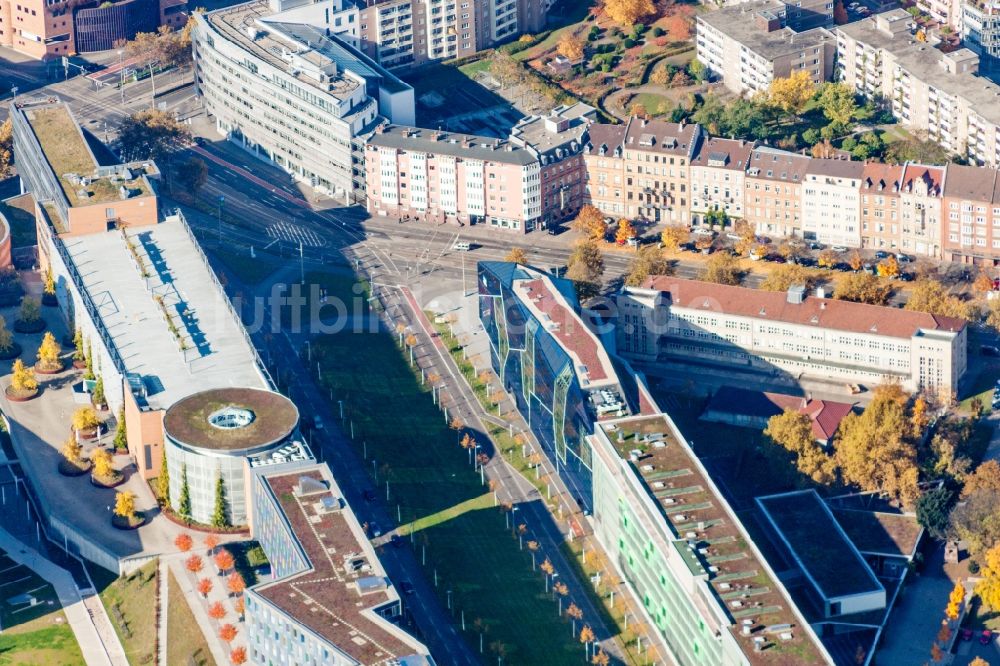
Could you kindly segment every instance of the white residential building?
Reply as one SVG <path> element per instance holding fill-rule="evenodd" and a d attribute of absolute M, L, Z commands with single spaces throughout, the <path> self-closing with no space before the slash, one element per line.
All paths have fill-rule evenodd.
<path fill-rule="evenodd" d="M 836 246 L 861 247 L 860 192 L 864 168 L 863 163 L 838 159 L 813 159 L 808 165 L 802 189 L 802 226 L 804 238 Z"/>

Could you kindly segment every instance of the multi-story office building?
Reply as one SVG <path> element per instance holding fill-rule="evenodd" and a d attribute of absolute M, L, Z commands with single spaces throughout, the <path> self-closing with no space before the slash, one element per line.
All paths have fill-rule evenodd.
<path fill-rule="evenodd" d="M 585 189 L 587 201 L 609 216 L 621 216 L 626 212 L 625 196 L 624 155 L 625 125 L 595 124 L 590 129 L 588 142 L 584 150 L 584 163 L 586 170 L 586 185 Z"/>
<path fill-rule="evenodd" d="M 197 88 L 219 131 L 260 158 L 270 160 L 298 179 L 329 195 L 351 202 L 362 200 L 364 189 L 364 140 L 386 118 L 393 122 L 414 123 L 414 90 L 338 36 L 326 29 L 296 22 L 296 9 L 289 10 L 291 16 L 273 12 L 264 0 L 252 2 L 196 16 L 193 43 Z"/>
<path fill-rule="evenodd" d="M 588 440 L 593 468 L 594 505 L 592 523 L 595 535 L 639 601 L 649 623 L 675 663 L 682 665 L 831 664 L 835 663 L 783 584 L 670 417 L 663 413 L 602 421 Z M 764 630 L 769 627 L 782 627 L 780 635 Z"/>
<path fill-rule="evenodd" d="M 946 149 L 975 163 L 993 166 L 1000 164 L 1000 144 L 998 138 L 1000 123 L 1000 87 L 978 74 L 980 58 L 967 48 L 945 53 L 915 38 L 915 24 L 908 13 L 900 9 L 879 14 L 871 18 L 837 27 L 837 56 L 838 78 L 866 97 L 887 102 L 901 125 L 923 133 Z"/>
<path fill-rule="evenodd" d="M 786 11 L 791 6 L 777 0 L 756 0 L 697 15 L 696 22 L 696 58 L 715 75 L 720 77 L 727 88 L 736 93 L 766 91 L 774 78 L 785 78 L 798 71 L 807 71 L 816 83 L 824 81 L 832 76 L 836 41 L 831 32 L 822 27 L 815 27 L 798 32 L 786 22 Z M 805 8 L 810 16 L 816 13 Z"/>
<path fill-rule="evenodd" d="M 112 49 L 120 41 L 133 39 L 138 32 L 154 32 L 162 25 L 178 29 L 187 21 L 187 0 L 126 0 L 114 3 L 87 0 L 83 2 L 28 0 L 0 0 L 0 46 L 8 47 L 31 57 L 44 60 L 86 52 Z"/>
<path fill-rule="evenodd" d="M 743 211 L 746 221 L 760 234 L 774 234 L 787 237 L 802 236 L 802 187 L 810 161 L 810 157 L 766 147 L 755 147 L 752 152 L 745 178 Z"/>
<path fill-rule="evenodd" d="M 309 460 L 255 467 L 249 475 L 252 534 L 264 550 L 271 567 L 271 578 L 245 590 L 245 623 L 249 663 L 279 666 L 374 666 L 380 664 L 405 664 L 409 666 L 433 666 L 434 662 L 426 647 L 397 625 L 402 613 L 402 602 L 358 520 L 346 502 L 327 465 Z"/>
<path fill-rule="evenodd" d="M 948 166 L 942 206 L 942 224 L 943 258 L 947 260 L 987 266 L 996 265 L 1000 260 L 1000 182 L 995 169 L 953 165 Z"/>
<path fill-rule="evenodd" d="M 626 288 L 617 299 L 621 324 L 616 327 L 619 352 L 626 358 L 653 364 L 660 360 L 690 359 L 758 372 L 871 385 L 886 381 L 898 381 L 908 391 L 924 390 L 949 394 L 957 390 L 967 367 L 967 331 L 965 321 L 923 313 L 809 296 L 798 286 L 786 293 L 770 292 L 669 277 L 653 277 L 639 288 Z"/>
<path fill-rule="evenodd" d="M 555 107 L 547 116 L 529 116 L 519 121 L 511 131 L 510 140 L 512 144 L 522 146 L 535 154 L 540 164 L 542 227 L 550 226 L 575 216 L 583 203 L 586 174 L 584 162 L 584 147 L 587 141 L 588 128 L 596 121 L 596 110 L 588 105 L 579 102 L 572 105 Z"/>
<path fill-rule="evenodd" d="M 705 222 L 705 213 L 712 211 L 724 212 L 729 218 L 739 219 L 744 217 L 744 179 L 750 160 L 753 144 L 745 141 L 719 138 L 707 138 L 700 142 L 697 150 L 691 159 L 689 171 L 690 181 L 690 206 L 692 223 L 697 224 Z"/>
<path fill-rule="evenodd" d="M 542 213 L 540 197 L 540 162 L 534 151 L 508 141 L 404 126 L 389 125 L 379 127 L 366 144 L 367 209 L 373 213 L 420 220 L 482 224 L 519 233 L 530 231 L 540 224 Z"/>
<path fill-rule="evenodd" d="M 650 221 L 687 224 L 690 220 L 690 162 L 705 134 L 699 125 L 630 118 L 624 129 L 621 145 L 603 151 L 606 174 L 610 175 L 615 169 L 623 184 L 622 193 L 623 212 L 626 217 L 646 219 Z M 592 141 L 588 159 L 601 159 L 600 150 L 595 150 Z"/>
<path fill-rule="evenodd" d="M 849 247 L 860 247 L 860 191 L 864 166 L 859 162 L 837 159 L 816 159 L 809 162 L 802 188 L 802 234 L 805 239 Z"/>

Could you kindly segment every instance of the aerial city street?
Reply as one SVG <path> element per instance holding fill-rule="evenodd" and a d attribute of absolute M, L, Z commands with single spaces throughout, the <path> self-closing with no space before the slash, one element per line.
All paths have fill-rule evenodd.
<path fill-rule="evenodd" d="M 15 666 L 562 666 L 1000 665 L 1000 29 L 993 0 L 754 0 L 727 2 L 664 0 L 0 0 L 0 663 Z"/>

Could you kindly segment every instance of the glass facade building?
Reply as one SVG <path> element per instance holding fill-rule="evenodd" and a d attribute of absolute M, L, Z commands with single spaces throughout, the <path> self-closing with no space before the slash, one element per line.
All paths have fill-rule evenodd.
<path fill-rule="evenodd" d="M 576 315 L 579 308 L 572 281 L 551 277 L 534 269 L 507 262 L 481 262 L 478 267 L 479 315 L 490 342 L 492 368 L 513 400 L 546 454 L 557 468 L 560 476 L 581 506 L 588 511 L 592 508 L 592 467 L 586 437 L 590 434 L 599 409 L 594 394 L 617 397 L 622 392 L 613 371 L 608 371 L 601 380 L 590 381 L 597 372 L 597 367 L 586 368 L 573 353 L 573 342 L 578 339 L 591 353 L 601 348 L 587 365 L 611 364 L 597 339 Z M 537 291 L 543 289 L 547 298 L 572 312 L 573 321 L 563 321 L 556 327 L 551 316 L 535 307 L 523 288 L 517 286 L 527 284 Z M 614 405 L 614 398 L 603 404 Z M 618 409 L 626 408 L 619 402 Z"/>

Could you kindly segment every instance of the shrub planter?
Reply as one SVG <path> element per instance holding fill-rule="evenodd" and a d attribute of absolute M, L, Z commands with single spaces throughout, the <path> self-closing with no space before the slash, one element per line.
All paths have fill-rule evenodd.
<path fill-rule="evenodd" d="M 48 366 L 36 363 L 34 367 L 35 374 L 46 375 L 53 375 L 61 373 L 64 369 L 64 365 L 61 363 L 55 366 Z"/>
<path fill-rule="evenodd" d="M 114 527 L 120 530 L 135 530 L 145 524 L 146 520 L 144 512 L 136 511 L 135 515 L 131 518 L 119 516 L 116 514 L 112 514 L 111 522 Z"/>
<path fill-rule="evenodd" d="M 79 370 L 85 369 L 87 365 L 85 360 L 73 360 L 72 363 L 73 368 Z"/>
<path fill-rule="evenodd" d="M 9 385 L 5 390 L 5 394 L 8 400 L 12 402 L 26 402 L 37 396 L 39 392 L 37 389 L 33 391 L 16 391 Z"/>
<path fill-rule="evenodd" d="M 61 475 L 69 477 L 76 477 L 81 476 L 89 472 L 93 466 L 89 459 L 82 459 L 79 464 L 74 464 L 63 458 L 58 462 L 58 470 Z"/>
<path fill-rule="evenodd" d="M 20 344 L 16 342 L 12 342 L 11 348 L 5 351 L 0 350 L 0 360 L 12 360 L 20 356 L 22 352 L 22 348 Z"/>
<path fill-rule="evenodd" d="M 101 488 L 114 488 L 125 482 L 125 475 L 118 471 L 117 471 L 109 478 L 101 477 L 91 474 L 90 480 L 92 485 Z"/>
<path fill-rule="evenodd" d="M 41 300 L 41 304 L 45 306 L 53 307 L 58 305 L 58 300 L 55 294 L 43 293 Z"/>
<path fill-rule="evenodd" d="M 14 330 L 19 333 L 28 334 L 34 334 L 39 333 L 46 329 L 47 325 L 43 318 L 40 318 L 33 322 L 26 322 L 22 320 L 15 320 L 14 325 Z"/>
<path fill-rule="evenodd" d="M 81 431 L 76 431 L 71 428 L 71 431 L 75 433 L 79 439 L 84 440 L 93 440 L 97 438 L 99 431 L 103 433 L 102 426 L 98 426 L 97 428 L 83 430 Z"/>

